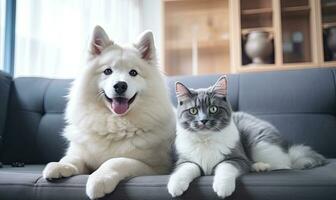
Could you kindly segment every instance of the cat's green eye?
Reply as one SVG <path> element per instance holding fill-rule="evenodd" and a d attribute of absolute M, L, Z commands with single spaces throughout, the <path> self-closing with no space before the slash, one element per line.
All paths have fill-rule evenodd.
<path fill-rule="evenodd" d="M 198 113 L 198 109 L 194 107 L 192 108 L 190 108 L 189 111 L 190 114 L 195 115 Z"/>
<path fill-rule="evenodd" d="M 217 106 L 212 106 L 209 108 L 209 112 L 212 114 L 216 113 L 218 109 Z"/>

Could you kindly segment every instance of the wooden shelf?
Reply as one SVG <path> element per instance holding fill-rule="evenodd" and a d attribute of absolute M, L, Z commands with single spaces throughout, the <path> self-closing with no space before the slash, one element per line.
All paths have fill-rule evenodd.
<path fill-rule="evenodd" d="M 322 4 L 322 8 L 336 8 L 336 2 L 334 2 L 330 3 Z"/>
<path fill-rule="evenodd" d="M 291 12 L 304 11 L 308 11 L 310 10 L 310 6 L 297 6 L 293 7 L 286 7 L 282 8 L 282 11 L 285 12 Z"/>
<path fill-rule="evenodd" d="M 283 17 L 304 16 L 309 15 L 310 11 L 310 6 L 297 6 L 293 7 L 288 7 L 282 8 Z"/>
<path fill-rule="evenodd" d="M 336 13 L 336 3 L 328 3 L 326 4 L 322 4 L 322 12 L 326 13 L 324 14 L 328 14 L 335 15 Z"/>
<path fill-rule="evenodd" d="M 330 22 L 328 23 L 323 23 L 322 26 L 324 29 L 327 28 L 336 26 L 336 22 Z"/>
<path fill-rule="evenodd" d="M 242 34 L 245 35 L 253 31 L 262 31 L 269 32 L 273 32 L 273 28 L 271 27 L 259 27 L 257 28 L 248 28 L 242 29 Z"/>
<path fill-rule="evenodd" d="M 242 13 L 239 18 L 241 21 L 241 26 L 243 29 L 250 28 L 254 28 L 269 27 L 273 26 L 273 12 L 271 8 L 261 8 L 259 9 L 249 9 L 241 10 L 241 14 Z"/>
<path fill-rule="evenodd" d="M 336 61 L 323 61 L 325 62 L 321 65 L 324 67 L 335 67 L 336 65 Z"/>
<path fill-rule="evenodd" d="M 217 9 L 212 9 L 211 11 L 201 10 L 188 10 L 181 12 L 167 13 L 167 16 L 176 18 L 181 19 L 181 17 L 190 17 L 200 15 L 206 16 L 220 14 L 218 15 L 223 15 L 223 10 L 219 8 Z"/>
<path fill-rule="evenodd" d="M 229 45 L 229 41 L 227 40 L 214 40 L 210 41 L 198 41 L 198 48 L 199 50 L 206 49 L 225 48 L 227 48 Z M 178 50 L 182 51 L 187 50 L 191 50 L 192 48 L 192 46 L 191 42 L 180 42 L 178 41 L 174 42 L 170 41 L 172 42 L 167 41 L 166 44 L 166 49 L 169 50 L 173 51 Z"/>
<path fill-rule="evenodd" d="M 257 9 L 249 9 L 243 10 L 241 11 L 242 15 L 251 15 L 266 14 L 271 14 L 272 12 L 272 8 L 261 8 Z"/>
<path fill-rule="evenodd" d="M 310 3 L 310 0 L 279 0 L 281 1 L 280 4 L 281 8 L 288 7 L 293 7 L 306 6 L 310 5 L 311 1 Z M 317 0 L 319 1 L 321 0 Z"/>
<path fill-rule="evenodd" d="M 239 67 L 238 68 L 238 72 L 247 72 L 264 71 L 271 71 L 277 68 L 275 64 L 266 64 L 264 65 L 260 65 L 256 66 L 250 65 L 246 65 Z"/>
<path fill-rule="evenodd" d="M 178 2 L 183 2 L 187 1 L 191 2 L 195 0 L 164 0 L 165 3 L 173 2 L 171 3 Z M 204 2 L 208 0 L 197 0 L 200 1 L 204 1 Z"/>

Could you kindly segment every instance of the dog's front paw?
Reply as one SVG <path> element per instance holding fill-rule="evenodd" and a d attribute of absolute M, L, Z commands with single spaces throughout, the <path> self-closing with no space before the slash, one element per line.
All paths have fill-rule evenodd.
<path fill-rule="evenodd" d="M 171 177 L 169 181 L 167 186 L 168 190 L 172 197 L 176 197 L 181 195 L 188 189 L 189 185 L 189 183 L 183 180 L 172 177 Z"/>
<path fill-rule="evenodd" d="M 45 179 L 53 179 L 57 178 L 68 177 L 79 173 L 76 167 L 71 164 L 56 162 L 51 162 L 47 164 L 47 165 L 44 169 L 42 174 Z"/>
<path fill-rule="evenodd" d="M 221 198 L 224 198 L 231 195 L 234 192 L 235 188 L 235 178 L 225 178 L 227 179 L 223 179 L 217 180 L 215 178 L 213 185 L 213 189 L 217 195 Z"/>
<path fill-rule="evenodd" d="M 106 174 L 102 175 L 93 173 L 89 177 L 86 186 L 86 192 L 87 196 L 91 199 L 95 199 L 100 198 L 114 191 L 114 190 L 119 182 L 119 180 L 116 175 L 112 175 Z"/>
<path fill-rule="evenodd" d="M 271 168 L 270 164 L 261 162 L 257 162 L 253 164 L 252 167 L 252 171 L 259 172 L 269 171 Z"/>

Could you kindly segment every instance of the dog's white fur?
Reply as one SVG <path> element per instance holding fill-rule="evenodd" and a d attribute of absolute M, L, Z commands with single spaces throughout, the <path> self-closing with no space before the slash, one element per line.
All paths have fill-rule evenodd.
<path fill-rule="evenodd" d="M 175 133 L 175 118 L 163 77 L 156 65 L 155 47 L 152 32 L 143 33 L 134 45 L 124 46 L 117 45 L 110 39 L 102 28 L 97 26 L 94 31 L 87 67 L 74 82 L 69 95 L 69 100 L 66 110 L 67 125 L 64 131 L 65 138 L 69 140 L 70 144 L 65 156 L 58 162 L 49 163 L 43 171 L 43 177 L 48 179 L 66 177 L 78 174 L 93 173 L 89 176 L 86 188 L 87 195 L 92 199 L 99 198 L 113 191 L 118 183 L 125 178 L 142 175 L 166 173 L 171 166 L 170 149 Z M 138 94 L 126 113 L 119 115 L 114 113 L 104 95 L 99 95 L 99 90 L 104 90 L 108 97 L 113 97 L 113 86 L 116 81 L 125 81 L 129 85 L 125 96 L 129 98 L 136 93 Z M 111 76 L 104 76 L 103 71 L 110 66 L 114 72 Z M 137 70 L 138 76 L 132 77 L 128 74 L 131 69 Z"/>

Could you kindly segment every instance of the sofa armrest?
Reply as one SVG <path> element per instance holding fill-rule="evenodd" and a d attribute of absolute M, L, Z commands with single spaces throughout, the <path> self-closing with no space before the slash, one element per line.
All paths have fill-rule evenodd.
<path fill-rule="evenodd" d="M 5 123 L 7 115 L 8 100 L 9 100 L 10 87 L 12 82 L 12 77 L 8 74 L 0 70 L 0 146 L 2 142 L 2 138 L 5 126 Z"/>

